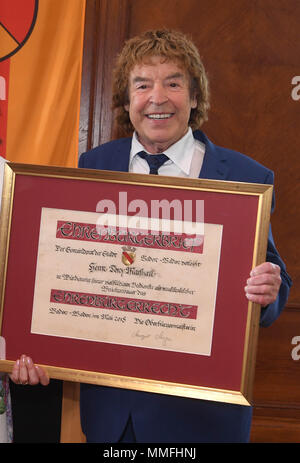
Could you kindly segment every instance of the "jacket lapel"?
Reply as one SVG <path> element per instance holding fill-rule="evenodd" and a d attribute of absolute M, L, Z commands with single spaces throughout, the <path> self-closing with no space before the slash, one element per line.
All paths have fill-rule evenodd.
<path fill-rule="evenodd" d="M 132 139 L 130 138 L 122 138 L 116 149 L 115 153 L 113 153 L 110 160 L 112 164 L 113 165 L 112 170 L 116 170 L 116 166 L 118 166 L 117 170 L 123 172 L 128 172 L 129 168 L 129 164 L 131 145 Z"/>
<path fill-rule="evenodd" d="M 228 179 L 230 167 L 229 167 L 227 158 L 225 154 L 225 150 L 221 149 L 212 143 L 206 136 L 203 132 L 199 131 L 194 131 L 194 137 L 198 140 L 205 144 L 205 153 L 201 170 L 199 176 L 199 178 L 220 180 L 224 180 Z"/>

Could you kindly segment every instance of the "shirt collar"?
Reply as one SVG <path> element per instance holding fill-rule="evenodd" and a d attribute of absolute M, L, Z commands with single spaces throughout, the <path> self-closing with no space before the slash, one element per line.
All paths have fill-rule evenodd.
<path fill-rule="evenodd" d="M 189 128 L 186 134 L 177 142 L 172 145 L 166 150 L 164 152 L 174 164 L 178 167 L 187 175 L 189 175 L 190 169 L 195 147 L 195 140 L 193 136 L 192 130 L 193 129 Z M 142 144 L 139 141 L 137 137 L 136 132 L 133 133 L 132 143 L 130 157 L 130 163 L 134 156 L 141 151 L 146 151 Z"/>

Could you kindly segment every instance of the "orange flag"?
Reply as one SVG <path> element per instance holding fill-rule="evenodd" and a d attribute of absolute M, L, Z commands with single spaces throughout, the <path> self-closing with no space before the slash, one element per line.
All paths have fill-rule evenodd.
<path fill-rule="evenodd" d="M 78 155 L 78 136 L 80 101 L 80 91 L 84 24 L 85 0 L 1 0 L 0 5 L 0 155 L 13 162 L 76 167 Z"/>

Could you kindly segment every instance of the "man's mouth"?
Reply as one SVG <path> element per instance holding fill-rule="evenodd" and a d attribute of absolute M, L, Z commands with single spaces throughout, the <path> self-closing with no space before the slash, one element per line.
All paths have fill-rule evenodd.
<path fill-rule="evenodd" d="M 155 114 L 147 114 L 146 116 L 150 119 L 160 120 L 163 119 L 168 119 L 173 116 L 173 113 L 157 113 Z"/>

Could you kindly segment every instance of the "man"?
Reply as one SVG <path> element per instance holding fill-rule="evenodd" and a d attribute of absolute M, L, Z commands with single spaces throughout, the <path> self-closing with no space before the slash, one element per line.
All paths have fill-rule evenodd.
<path fill-rule="evenodd" d="M 206 119 L 209 105 L 207 78 L 196 47 L 182 33 L 162 30 L 148 32 L 127 42 L 118 58 L 114 76 L 113 103 L 119 125 L 129 133 L 134 130 L 133 136 L 110 142 L 82 155 L 78 167 L 145 173 L 155 173 L 172 176 L 193 177 L 260 183 L 273 183 L 273 173 L 253 160 L 239 153 L 215 146 L 203 133 L 197 130 Z M 226 404 L 127 390 L 83 384 L 81 388 L 81 411 L 82 427 L 88 442 L 214 442 L 248 442 L 251 422 L 251 407 Z M 278 317 L 287 299 L 291 282 L 276 248 L 270 231 L 268 243 L 267 262 L 253 269 L 245 285 L 245 295 L 249 300 L 262 305 L 261 324 L 267 326 Z M 12 376 L 13 381 L 33 384 L 39 382 L 46 385 L 48 381 L 46 373 L 34 365 L 30 358 L 23 357 L 16 364 Z M 166 155 L 161 164 L 153 167 L 153 161 L 157 153 Z"/>

